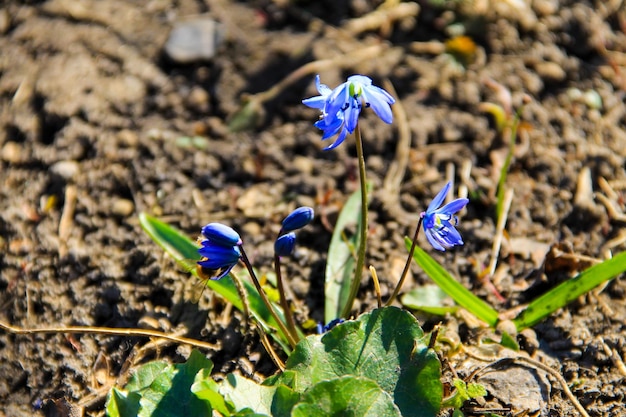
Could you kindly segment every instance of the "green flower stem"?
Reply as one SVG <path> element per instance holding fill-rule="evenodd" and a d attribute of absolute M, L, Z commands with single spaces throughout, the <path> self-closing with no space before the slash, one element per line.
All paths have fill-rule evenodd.
<path fill-rule="evenodd" d="M 409 269 L 412 262 L 416 246 L 423 219 L 420 215 L 420 217 L 412 241 L 407 260 L 404 267 L 401 277 L 397 285 L 389 299 L 384 306 L 390 306 L 398 295 L 408 274 Z"/>
<path fill-rule="evenodd" d="M 365 260 L 367 234 L 368 230 L 368 201 L 365 164 L 363 152 L 363 145 L 359 125 L 357 124 L 355 130 L 355 138 L 360 179 L 361 201 L 361 222 L 359 242 L 355 272 L 347 301 L 340 317 L 349 318 L 355 299 L 359 289 Z"/>
<path fill-rule="evenodd" d="M 242 260 L 247 269 L 254 284 L 262 300 L 277 323 L 281 331 L 285 336 L 287 340 L 291 347 L 295 347 L 297 343 L 285 325 L 284 321 L 280 317 L 276 311 L 274 307 L 263 290 L 261 286 L 244 249 L 243 245 L 239 246 L 241 254 Z"/>
<path fill-rule="evenodd" d="M 298 342 L 300 338 L 297 331 L 295 322 L 292 310 L 286 297 L 282 275 L 280 265 L 280 256 L 275 255 L 274 263 L 275 267 L 275 271 L 277 279 L 277 286 L 279 293 L 281 306 L 283 310 L 285 316 L 288 329 L 294 339 Z"/>

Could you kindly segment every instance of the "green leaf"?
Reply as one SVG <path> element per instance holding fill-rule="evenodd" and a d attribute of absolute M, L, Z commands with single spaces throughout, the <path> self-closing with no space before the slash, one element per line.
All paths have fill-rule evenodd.
<path fill-rule="evenodd" d="M 414 289 L 404 294 L 401 299 L 403 305 L 411 309 L 423 311 L 430 314 L 441 316 L 450 313 L 454 313 L 458 310 L 458 306 L 446 306 L 444 303 L 448 296 L 440 287 L 434 284 L 427 284 Z"/>
<path fill-rule="evenodd" d="M 286 363 L 287 370 L 292 372 L 288 377 L 295 391 L 303 392 L 318 383 L 347 375 L 365 377 L 374 381 L 385 391 L 394 398 L 395 403 L 405 417 L 430 417 L 436 415 L 439 410 L 443 393 L 440 364 L 436 354 L 423 342 L 424 334 L 414 316 L 407 312 L 394 307 L 386 307 L 361 315 L 356 321 L 348 321 L 337 326 L 323 336 L 317 335 L 309 336 L 298 344 Z M 273 383 L 282 383 L 281 378 L 274 378 Z"/>
<path fill-rule="evenodd" d="M 475 398 L 487 396 L 487 391 L 482 385 L 474 383 L 467 384 L 462 379 L 456 379 L 452 382 L 456 389 L 454 393 L 443 401 L 443 407 L 449 407 L 451 408 L 460 409 L 466 401 Z"/>
<path fill-rule="evenodd" d="M 518 331 L 532 326 L 557 310 L 563 307 L 580 296 L 606 281 L 611 279 L 622 273 L 626 272 L 626 252 L 622 252 L 614 257 L 599 264 L 595 265 L 580 273 L 575 277 L 564 282 L 531 302 L 513 321 Z"/>
<path fill-rule="evenodd" d="M 200 399 L 208 402 L 214 410 L 215 410 L 225 417 L 231 416 L 231 411 L 235 408 L 227 404 L 224 398 L 219 392 L 219 386 L 211 377 L 211 369 L 206 368 L 199 371 L 196 376 L 190 390 Z"/>
<path fill-rule="evenodd" d="M 112 417 L 133 417 L 137 415 L 140 406 L 139 401 L 141 397 L 138 393 L 134 392 L 129 393 L 123 390 L 119 390 L 114 386 L 109 393 L 105 408 L 107 416 Z"/>
<path fill-rule="evenodd" d="M 498 321 L 498 312 L 455 280 L 443 267 L 423 250 L 416 246 L 413 257 L 416 262 L 435 283 L 458 304 L 483 321 L 492 327 L 495 327 Z M 405 236 L 405 244 L 408 250 L 410 250 L 412 240 Z"/>
<path fill-rule="evenodd" d="M 372 380 L 364 377 L 346 376 L 331 380 L 320 382 L 307 390 L 302 399 L 293 410 L 293 417 L 308 417 L 312 416 L 321 417 L 346 416 L 373 417 L 402 417 L 400 411 L 394 403 L 392 397 L 384 391 Z"/>
<path fill-rule="evenodd" d="M 325 312 L 324 319 L 326 324 L 341 316 L 342 311 L 348 300 L 352 281 L 354 277 L 354 271 L 356 260 L 356 252 L 359 246 L 360 227 L 362 223 L 361 218 L 361 194 L 360 189 L 351 195 L 341 211 L 334 229 L 329 247 L 325 275 Z M 355 227 L 354 233 L 349 235 L 347 231 L 348 227 Z M 370 188 L 368 184 L 368 194 Z"/>
<path fill-rule="evenodd" d="M 200 259 L 198 252 L 198 246 L 190 239 L 172 226 L 142 212 L 139 216 L 141 226 L 152 239 L 156 243 L 164 249 L 179 265 L 199 279 L 195 262 Z M 251 313 L 259 323 L 267 329 L 274 328 L 278 333 L 272 333 L 275 338 L 284 348 L 286 339 L 282 334 L 279 327 L 251 282 L 245 281 L 243 283 L 247 293 Z M 227 276 L 219 280 L 208 280 L 205 284 L 240 310 L 244 309 L 237 290 L 231 278 Z M 276 334 L 282 335 L 279 339 Z"/>
<path fill-rule="evenodd" d="M 212 362 L 197 351 L 193 351 L 186 363 L 173 365 L 162 362 L 151 362 L 138 369 L 124 389 L 128 394 L 125 399 L 122 392 L 115 389 L 111 391 L 111 407 L 107 406 L 107 412 L 109 416 L 128 417 L 132 416 L 145 417 L 172 417 L 184 415 L 192 415 L 198 417 L 211 416 L 212 411 L 209 403 L 200 399 L 191 393 L 190 388 L 194 381 L 196 374 L 203 369 L 211 370 L 213 366 Z M 133 401 L 138 397 L 139 408 L 133 408 Z M 123 407 L 120 406 L 122 400 L 127 402 Z M 122 409 L 128 414 L 121 414 Z"/>
<path fill-rule="evenodd" d="M 300 395 L 284 385 L 272 386 L 268 386 L 260 385 L 253 381 L 238 375 L 232 374 L 228 374 L 226 380 L 220 385 L 220 392 L 226 399 L 232 403 L 237 411 L 249 409 L 258 414 L 276 417 L 289 417 L 293 407 L 299 399 Z"/>
<path fill-rule="evenodd" d="M 212 369 L 213 363 L 199 352 L 194 350 L 190 356 L 187 362 L 170 366 L 155 378 L 150 387 L 143 392 L 140 402 L 141 406 L 139 417 L 168 417 L 186 415 L 191 415 L 199 417 L 206 416 L 210 417 L 212 412 L 209 404 L 201 400 L 191 393 L 190 389 L 195 379 L 195 375 L 203 368 Z"/>

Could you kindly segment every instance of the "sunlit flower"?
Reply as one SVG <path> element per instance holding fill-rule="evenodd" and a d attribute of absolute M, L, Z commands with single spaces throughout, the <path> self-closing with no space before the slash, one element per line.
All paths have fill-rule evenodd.
<path fill-rule="evenodd" d="M 444 202 L 452 183 L 448 182 L 444 188 L 439 192 L 428 207 L 426 211 L 421 213 L 425 233 L 428 241 L 437 250 L 444 251 L 456 245 L 463 245 L 464 243 L 461 236 L 455 228 L 458 222 L 458 218 L 453 214 L 464 208 L 469 201 L 467 198 L 460 198 L 453 201 L 440 208 L 437 208 Z"/>
<path fill-rule="evenodd" d="M 296 242 L 296 236 L 294 232 L 289 232 L 291 233 L 284 234 L 278 237 L 275 242 L 274 247 L 275 254 L 279 256 L 287 256 L 291 255 L 294 251 Z"/>
<path fill-rule="evenodd" d="M 314 210 L 310 207 L 303 206 L 298 208 L 293 211 L 284 219 L 282 223 L 282 227 L 281 232 L 286 233 L 300 229 L 308 224 L 313 220 L 314 216 Z"/>
<path fill-rule="evenodd" d="M 200 241 L 201 247 L 197 250 L 202 259 L 196 263 L 211 273 L 210 279 L 219 279 L 227 275 L 238 262 L 241 256 L 239 246 L 243 243 L 238 233 L 229 227 L 219 223 L 210 223 L 202 228 L 202 234 L 203 238 Z"/>
<path fill-rule="evenodd" d="M 388 93 L 379 87 L 372 85 L 372 80 L 368 77 L 361 75 L 350 76 L 346 82 L 331 90 L 328 86 L 321 84 L 319 75 L 316 75 L 316 86 L 320 96 L 309 98 L 302 101 L 307 106 L 321 110 L 321 119 L 314 125 L 323 131 L 322 140 L 338 135 L 333 144 L 325 148 L 326 150 L 335 148 L 343 142 L 348 133 L 353 133 L 357 125 L 359 115 L 362 107 L 371 107 L 378 116 L 386 123 L 392 123 L 393 119 L 391 105 L 395 103 L 395 99 Z"/>

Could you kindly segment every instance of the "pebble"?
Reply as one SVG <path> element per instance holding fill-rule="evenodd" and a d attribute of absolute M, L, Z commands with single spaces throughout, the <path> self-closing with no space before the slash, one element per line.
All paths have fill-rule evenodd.
<path fill-rule="evenodd" d="M 224 39 L 224 30 L 221 24 L 207 17 L 199 17 L 192 19 L 186 20 L 175 23 L 164 47 L 166 55 L 173 61 L 180 64 L 187 64 L 200 61 L 204 61 L 212 59 L 215 55 L 218 47 Z"/>
<path fill-rule="evenodd" d="M 18 143 L 14 142 L 7 142 L 2 148 L 1 156 L 2 160 L 6 162 L 15 164 L 21 162 L 22 158 L 22 147 Z"/>
<path fill-rule="evenodd" d="M 566 73 L 560 65 L 556 63 L 552 62 L 539 62 L 535 64 L 535 71 L 539 74 L 541 78 L 556 81 L 563 81 L 566 77 Z"/>
<path fill-rule="evenodd" d="M 65 160 L 54 163 L 49 169 L 50 172 L 59 176 L 66 180 L 71 180 L 76 177 L 79 171 L 79 165 L 76 161 L 70 160 Z"/>
<path fill-rule="evenodd" d="M 119 198 L 113 201 L 112 206 L 112 213 L 119 216 L 123 217 L 127 217 L 131 215 L 134 211 L 134 204 L 131 200 Z"/>

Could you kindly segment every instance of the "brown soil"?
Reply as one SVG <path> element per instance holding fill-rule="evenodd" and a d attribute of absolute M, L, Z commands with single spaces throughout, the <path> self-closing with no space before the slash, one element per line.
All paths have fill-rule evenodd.
<path fill-rule="evenodd" d="M 305 317 L 323 320 L 323 263 L 336 213 L 358 184 L 352 138 L 334 151 L 323 152 L 319 132 L 311 125 L 317 114 L 299 101 L 315 94 L 311 75 L 302 78 L 265 105 L 254 130 L 231 134 L 226 125 L 246 95 L 265 91 L 308 61 L 342 56 L 368 46 L 381 48 L 373 58 L 321 70 L 323 82 L 333 87 L 354 72 L 370 75 L 378 85 L 389 79 L 407 119 L 399 115 L 391 128 L 366 110 L 362 121 L 369 178 L 374 186 L 368 263 L 375 265 L 387 296 L 404 263 L 403 236 L 411 233 L 418 215 L 449 176 L 472 198 L 460 226 L 466 245 L 445 254 L 433 254 L 463 283 L 503 311 L 527 302 L 596 260 L 624 250 L 624 191 L 626 187 L 626 105 L 626 12 L 621 1 L 420 1 L 419 15 L 381 21 L 364 31 L 355 19 L 368 14 L 380 1 L 262 1 L 61 0 L 9 2 L 0 9 L 0 297 L 3 321 L 25 327 L 81 325 L 157 328 L 220 344 L 210 355 L 219 371 L 269 374 L 274 370 L 254 334 L 240 335 L 240 318 L 207 290 L 198 304 L 189 301 L 197 286 L 142 232 L 137 219 L 141 211 L 163 218 L 194 237 L 208 221 L 223 221 L 240 231 L 255 265 L 263 271 L 271 268 L 272 242 L 282 218 L 297 205 L 314 205 L 318 219 L 300 235 L 297 258 L 287 267 L 292 290 Z M 86 415 L 102 414 L 103 395 L 147 339 L 64 334 L 27 336 L 2 333 L 0 341 L 0 416 L 65 415 L 82 408 Z M 618 279 L 560 311 L 521 337 L 525 350 L 563 375 L 592 416 L 623 416 L 624 374 L 604 349 L 608 346 L 616 356 L 626 354 L 626 283 Z M 507 183 L 514 193 L 494 284 L 507 301 L 501 302 L 478 278 L 489 261 L 494 233 L 494 195 L 507 140 L 497 133 L 492 118 L 481 110 L 480 102 L 499 102 L 493 81 L 511 91 L 514 110 L 528 100 L 521 114 L 524 123 Z M 163 46 L 175 21 L 201 13 L 222 22 L 226 37 L 213 60 L 176 65 L 163 55 Z M 478 48 L 465 67 L 446 52 L 444 42 L 462 30 L 476 42 Z M 553 380 L 541 415 L 575 415 L 574 408 Z M 170 344 L 139 352 L 180 362 L 188 350 Z M 364 311 L 376 305 L 371 283 L 364 280 L 359 308 Z M 475 343 L 480 333 L 460 320 L 461 341 Z M 405 290 L 429 281 L 416 266 Z M 396 150 L 404 128 L 411 135 L 410 150 Z M 549 249 L 571 255 L 544 258 Z M 407 168 L 394 176 L 391 165 Z M 452 330 L 457 317 L 444 322 Z"/>

